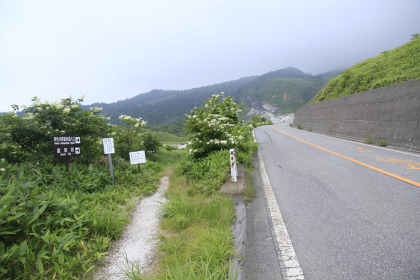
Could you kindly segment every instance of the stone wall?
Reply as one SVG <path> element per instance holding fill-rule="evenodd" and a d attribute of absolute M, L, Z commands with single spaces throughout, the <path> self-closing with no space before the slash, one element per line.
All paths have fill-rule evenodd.
<path fill-rule="evenodd" d="M 301 126 L 306 130 L 326 134 L 333 136 L 363 141 L 371 137 L 374 141 L 385 140 L 389 145 L 420 152 L 420 79 L 356 94 L 310 105 L 299 108 L 296 113 L 293 123 L 294 127 Z"/>

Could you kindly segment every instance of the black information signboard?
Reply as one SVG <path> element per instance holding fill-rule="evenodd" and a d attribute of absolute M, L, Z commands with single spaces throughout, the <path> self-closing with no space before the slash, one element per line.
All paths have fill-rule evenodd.
<path fill-rule="evenodd" d="M 54 157 L 59 158 L 64 158 L 62 157 L 68 158 L 81 155 L 81 137 L 76 136 L 67 134 L 66 135 L 54 136 L 52 139 L 54 150 Z"/>

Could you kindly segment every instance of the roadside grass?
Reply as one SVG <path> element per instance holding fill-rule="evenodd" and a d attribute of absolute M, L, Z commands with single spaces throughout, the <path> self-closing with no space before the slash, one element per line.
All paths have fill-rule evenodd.
<path fill-rule="evenodd" d="M 162 231 L 160 235 L 161 245 L 160 250 L 161 254 L 160 269 L 159 275 L 156 275 L 156 279 L 233 279 L 234 274 L 230 269 L 230 259 L 235 252 L 232 244 L 231 225 L 235 216 L 233 200 L 216 192 L 210 195 L 206 194 L 197 194 L 189 196 L 187 190 L 195 187 L 182 175 L 174 175 L 171 180 L 171 186 L 167 194 L 169 201 L 163 208 L 162 212 L 164 219 L 162 223 Z"/>

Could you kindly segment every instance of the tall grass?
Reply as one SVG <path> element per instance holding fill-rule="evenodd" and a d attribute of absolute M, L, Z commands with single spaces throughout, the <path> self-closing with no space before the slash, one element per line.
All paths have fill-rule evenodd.
<path fill-rule="evenodd" d="M 70 164 L 71 173 L 66 174 L 64 166 L 55 166 L 51 164 L 29 164 L 13 165 L 1 162 L 0 184 L 0 279 L 74 279 L 88 274 L 103 258 L 112 240 L 120 236 L 124 227 L 128 222 L 128 213 L 132 208 L 131 204 L 133 197 L 150 194 L 155 191 L 161 168 L 156 164 L 151 162 L 143 166 L 143 172 L 140 176 L 136 168 L 123 161 L 115 160 L 115 170 L 116 185 L 111 184 L 107 166 L 89 166 Z"/>

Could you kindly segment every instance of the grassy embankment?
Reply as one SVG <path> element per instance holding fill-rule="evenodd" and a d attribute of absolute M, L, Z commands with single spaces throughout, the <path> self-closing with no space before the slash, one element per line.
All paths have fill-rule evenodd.
<path fill-rule="evenodd" d="M 366 60 L 357 64 L 349 69 L 339 76 L 329 82 L 315 97 L 313 103 L 332 99 L 366 91 L 377 88 L 388 86 L 413 80 L 420 79 L 420 38 L 416 38 L 405 44 L 390 51 L 384 51 L 378 56 Z"/>

